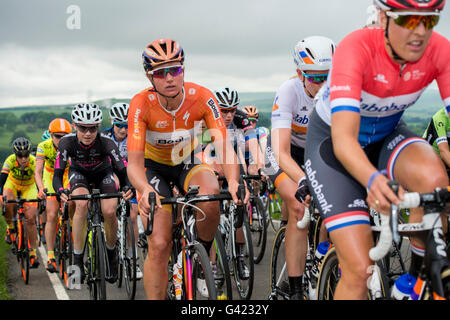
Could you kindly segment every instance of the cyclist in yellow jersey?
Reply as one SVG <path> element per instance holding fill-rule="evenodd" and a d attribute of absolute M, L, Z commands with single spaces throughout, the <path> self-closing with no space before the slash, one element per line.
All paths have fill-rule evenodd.
<path fill-rule="evenodd" d="M 16 199 L 19 191 L 22 199 L 37 199 L 37 191 L 34 177 L 35 165 L 35 157 L 31 154 L 31 144 L 29 140 L 20 136 L 12 142 L 12 147 L 14 154 L 10 155 L 5 161 L 2 168 L 0 176 L 0 206 L 3 206 L 3 197 L 7 197 L 7 199 Z M 36 268 L 40 265 L 36 252 L 37 240 L 36 218 L 37 208 L 37 203 L 24 203 L 25 213 L 30 246 L 30 268 Z M 13 215 L 16 204 L 8 204 L 6 208 L 5 219 L 8 226 L 5 241 L 10 245 L 14 240 L 14 234 Z"/>
<path fill-rule="evenodd" d="M 44 189 L 47 189 L 47 193 L 55 193 L 52 185 L 54 170 L 54 165 L 57 153 L 57 148 L 61 138 L 72 131 L 70 123 L 66 120 L 61 118 L 57 118 L 50 122 L 48 131 L 50 135 L 50 138 L 40 143 L 37 148 L 36 159 L 35 181 L 38 188 L 38 198 L 45 198 Z M 45 236 L 47 247 L 48 260 L 46 268 L 49 272 L 53 273 L 57 271 L 56 262 L 54 255 L 54 249 L 56 237 L 57 214 L 59 203 L 55 197 L 48 197 L 46 207 L 47 221 L 45 224 Z M 68 178 L 68 167 L 67 165 L 64 175 L 64 188 L 67 188 L 69 183 Z"/>

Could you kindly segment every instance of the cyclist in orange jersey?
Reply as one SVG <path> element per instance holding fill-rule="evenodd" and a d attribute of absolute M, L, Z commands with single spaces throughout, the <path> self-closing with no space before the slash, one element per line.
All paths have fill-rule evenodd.
<path fill-rule="evenodd" d="M 174 183 L 180 191 L 186 191 L 190 185 L 199 185 L 199 194 L 219 194 L 219 186 L 216 176 L 211 168 L 193 156 L 193 152 L 198 143 L 196 136 L 200 131 L 194 132 L 200 125 L 200 121 L 204 119 L 219 155 L 223 162 L 224 172 L 234 201 L 238 202 L 236 193 L 238 188 L 239 170 L 238 161 L 227 135 L 226 129 L 213 93 L 207 89 L 196 84 L 184 82 L 184 52 L 178 43 L 170 39 L 160 39 L 148 44 L 143 53 L 143 65 L 152 86 L 135 95 L 131 101 L 128 119 L 128 165 L 127 170 L 130 181 L 140 194 L 139 207 L 146 224 L 149 211 L 148 195 L 151 191 L 157 193 L 157 209 L 155 213 L 153 233 L 148 237 L 148 256 L 144 265 L 144 287 L 148 299 L 165 299 L 168 281 L 167 266 L 171 249 L 172 225 L 171 206 L 161 206 L 159 198 L 171 196 L 170 182 Z M 219 221 L 219 202 L 206 202 L 198 205 L 207 217 L 197 224 L 199 240 L 209 252 Z M 247 191 L 244 202 L 248 201 L 249 195 Z"/>

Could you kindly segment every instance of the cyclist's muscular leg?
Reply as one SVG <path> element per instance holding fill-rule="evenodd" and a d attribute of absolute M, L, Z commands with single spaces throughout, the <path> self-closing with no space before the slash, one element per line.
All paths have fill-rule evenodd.
<path fill-rule="evenodd" d="M 172 245 L 172 213 L 163 209 L 159 209 L 154 213 L 153 230 L 151 235 L 147 237 L 148 243 L 148 254 L 144 263 L 144 278 L 143 276 L 144 287 L 147 299 L 154 300 L 161 300 L 165 299 L 168 282 L 167 264 L 169 260 L 170 252 Z M 147 219 L 142 219 L 145 230 L 147 227 Z"/>
<path fill-rule="evenodd" d="M 46 202 L 47 222 L 45 226 L 45 237 L 47 244 L 47 251 L 54 251 L 54 248 L 56 237 L 57 215 L 59 204 L 57 200 L 51 199 L 47 199 Z"/>
<path fill-rule="evenodd" d="M 373 247 L 373 242 L 372 233 L 369 225 L 361 224 L 336 229 L 330 232 L 330 238 L 335 245 L 341 271 L 341 277 L 336 288 L 334 298 L 337 300 L 352 300 L 354 299 L 363 300 L 367 299 L 367 291 L 368 293 L 367 280 L 371 275 L 369 272 L 373 264 L 368 255 L 369 249 Z"/>
<path fill-rule="evenodd" d="M 111 199 L 102 199 L 101 204 L 102 214 L 104 218 L 105 226 L 106 243 L 109 248 L 115 247 L 117 236 L 118 224 L 116 215 L 117 201 L 116 197 Z"/>
<path fill-rule="evenodd" d="M 437 188 L 448 187 L 449 181 L 445 167 L 440 159 L 429 144 L 425 143 L 413 143 L 404 148 L 399 155 L 395 163 L 394 170 L 394 179 L 396 180 L 409 191 L 420 192 L 430 192 Z M 423 210 L 419 208 L 417 209 L 411 209 L 409 222 L 421 222 L 423 215 Z M 419 238 L 412 238 L 411 242 L 420 248 L 424 248 L 424 244 Z"/>
<path fill-rule="evenodd" d="M 291 179 L 287 178 L 280 183 L 277 190 L 283 200 L 283 204 L 286 204 L 288 215 L 289 214 L 285 240 L 286 256 L 286 260 L 288 272 L 288 275 L 293 277 L 303 275 L 306 257 L 307 241 L 307 229 L 299 230 L 297 227 L 297 222 L 303 217 L 304 207 L 295 197 L 296 184 Z"/>
<path fill-rule="evenodd" d="M 26 219 L 28 236 L 30 245 L 33 249 L 37 247 L 38 243 L 37 232 L 36 220 L 37 208 L 34 206 L 25 206 L 24 208 L 24 212 Z"/>
<path fill-rule="evenodd" d="M 87 216 L 88 206 L 87 200 L 75 200 L 75 207 L 72 226 L 72 230 L 74 243 L 74 250 L 78 252 L 83 250 L 85 237 L 86 233 L 86 226 L 87 228 L 86 222 Z M 73 190 L 71 194 L 74 195 L 82 195 L 89 194 L 88 188 L 80 187 Z"/>

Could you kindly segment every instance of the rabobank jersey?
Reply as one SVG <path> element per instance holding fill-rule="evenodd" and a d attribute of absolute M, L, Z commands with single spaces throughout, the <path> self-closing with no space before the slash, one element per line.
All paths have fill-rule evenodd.
<path fill-rule="evenodd" d="M 391 133 L 397 125 L 404 111 L 416 102 L 425 89 L 433 80 L 437 81 L 443 101 L 448 113 L 450 109 L 450 42 L 444 37 L 434 31 L 422 56 L 418 61 L 401 65 L 392 61 L 385 49 L 384 40 L 384 34 L 382 28 L 365 28 L 353 32 L 344 38 L 339 44 L 333 57 L 333 64 L 330 76 L 324 86 L 326 86 L 316 104 L 316 110 L 319 115 L 327 124 L 331 125 L 331 114 L 336 112 L 349 111 L 360 113 L 361 117 L 358 141 L 364 147 L 381 140 Z"/>
<path fill-rule="evenodd" d="M 292 129 L 291 134 L 291 144 L 298 147 L 305 148 L 306 142 L 306 135 L 309 118 L 310 113 L 314 107 L 314 99 L 309 97 L 306 93 L 299 77 L 296 77 L 284 82 L 277 91 L 273 106 L 271 119 L 272 125 L 272 129 L 287 128 Z"/>

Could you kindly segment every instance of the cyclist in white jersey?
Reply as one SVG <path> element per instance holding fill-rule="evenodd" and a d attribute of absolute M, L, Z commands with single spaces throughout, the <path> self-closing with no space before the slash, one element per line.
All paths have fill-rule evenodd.
<path fill-rule="evenodd" d="M 373 264 L 369 256 L 369 250 L 374 245 L 370 225 L 369 206 L 384 214 L 390 214 L 390 203 L 398 204 L 403 197 L 404 188 L 414 192 L 429 192 L 449 185 L 448 177 L 442 162 L 429 144 L 406 126 L 401 117 L 406 108 L 414 104 L 429 84 L 435 79 L 448 113 L 450 106 L 450 42 L 432 29 L 437 24 L 446 0 L 374 0 L 378 7 L 380 28 L 365 28 L 354 31 L 341 40 L 334 55 L 329 78 L 324 86 L 310 119 L 305 156 L 305 170 L 307 174 L 309 187 L 315 199 L 320 199 L 319 209 L 336 250 L 341 274 L 334 296 L 335 299 L 367 299 L 367 283 Z M 412 252 L 410 273 L 416 276 L 422 263 L 420 256 L 424 255 L 424 243 L 416 238 L 410 238 Z M 409 223 L 422 222 L 423 210 L 415 209 L 410 212 Z M 397 180 L 401 186 L 398 197 L 389 187 L 388 180 Z"/>
<path fill-rule="evenodd" d="M 109 111 L 112 127 L 105 130 L 102 134 L 112 139 L 118 147 L 121 157 L 127 160 L 128 159 L 127 144 L 128 122 L 129 103 L 116 103 L 111 106 Z M 139 238 L 139 229 L 143 229 L 142 223 L 138 215 L 138 207 L 136 198 L 130 199 L 131 205 L 130 216 L 132 221 L 135 235 L 136 249 L 138 248 L 137 242 Z M 142 272 L 139 266 L 139 262 L 137 262 L 136 275 L 136 279 L 141 279 L 143 276 Z M 137 253 L 136 255 L 137 259 L 139 256 Z M 116 176 L 116 184 L 118 180 Z M 131 250 L 131 247 L 127 249 Z"/>
<path fill-rule="evenodd" d="M 306 133 L 310 114 L 314 107 L 314 98 L 326 79 L 331 65 L 331 60 L 335 47 L 333 41 L 328 38 L 320 36 L 312 36 L 299 41 L 295 47 L 293 53 L 298 75 L 283 83 L 277 92 L 272 112 L 272 129 L 266 154 L 268 158 L 267 164 L 272 167 L 271 178 L 280 195 L 287 206 L 288 218 L 285 243 L 286 253 L 286 261 L 289 279 L 291 299 L 303 299 L 302 286 L 302 278 L 305 264 L 307 243 L 307 230 L 299 230 L 296 222 L 303 217 L 304 209 L 309 193 L 304 172 L 301 167 L 304 162 L 304 150 L 306 142 Z"/>

